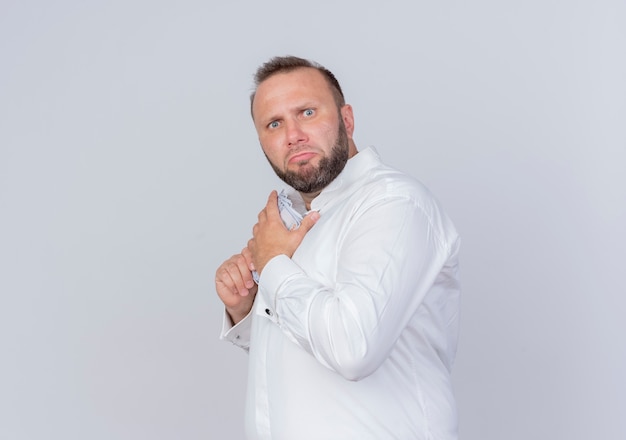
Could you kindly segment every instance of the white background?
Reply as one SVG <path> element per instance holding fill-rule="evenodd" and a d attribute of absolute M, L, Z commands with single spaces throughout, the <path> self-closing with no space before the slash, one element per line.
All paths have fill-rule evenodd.
<path fill-rule="evenodd" d="M 218 338 L 222 309 L 213 289 L 214 272 L 221 261 L 242 248 L 269 191 L 280 186 L 262 154 L 247 110 L 254 69 L 273 55 L 293 54 L 317 60 L 335 72 L 356 115 L 356 143 L 361 149 L 374 144 L 385 160 L 424 181 L 443 203 L 462 234 L 463 304 L 461 341 L 453 378 L 459 403 L 461 437 L 466 440 L 589 439 L 622 440 L 626 437 L 625 249 L 626 201 L 626 4 L 622 1 L 344 1 L 88 1 L 0 0 L 0 438 L 11 440 L 241 439 L 246 355 Z"/>

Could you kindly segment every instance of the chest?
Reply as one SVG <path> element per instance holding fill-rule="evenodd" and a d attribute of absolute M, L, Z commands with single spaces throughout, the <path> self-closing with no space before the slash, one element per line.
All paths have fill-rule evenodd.
<path fill-rule="evenodd" d="M 320 212 L 321 216 L 313 228 L 309 231 L 292 257 L 293 261 L 297 264 L 312 278 L 328 286 L 333 286 L 336 281 L 337 270 L 340 263 L 341 251 L 349 237 L 349 232 L 356 213 L 355 207 L 345 206 L 331 207 Z"/>

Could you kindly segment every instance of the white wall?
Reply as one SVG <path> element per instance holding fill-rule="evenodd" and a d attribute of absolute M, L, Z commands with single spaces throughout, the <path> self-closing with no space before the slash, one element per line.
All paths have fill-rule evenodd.
<path fill-rule="evenodd" d="M 58 439 L 241 439 L 246 355 L 217 339 L 222 312 L 213 288 L 214 271 L 221 261 L 243 246 L 269 191 L 279 185 L 263 158 L 247 111 L 251 76 L 257 65 L 274 55 L 294 54 L 318 60 L 336 72 L 355 111 L 357 146 L 375 145 L 387 161 L 423 180 L 444 203 L 462 233 L 464 294 L 461 343 L 454 375 L 464 440 L 589 439 L 626 439 L 626 370 L 624 265 L 626 181 L 623 170 L 626 150 L 626 3 L 617 0 L 497 2 L 327 1 L 308 2 L 112 1 L 1 1 L 0 13 L 0 439 Z"/>

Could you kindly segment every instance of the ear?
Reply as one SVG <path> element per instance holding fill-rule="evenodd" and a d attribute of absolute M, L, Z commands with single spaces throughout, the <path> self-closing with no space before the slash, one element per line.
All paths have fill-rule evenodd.
<path fill-rule="evenodd" d="M 354 130 L 354 118 L 352 106 L 347 104 L 340 109 L 341 116 L 345 126 L 347 134 L 349 139 L 352 139 L 353 134 Z"/>

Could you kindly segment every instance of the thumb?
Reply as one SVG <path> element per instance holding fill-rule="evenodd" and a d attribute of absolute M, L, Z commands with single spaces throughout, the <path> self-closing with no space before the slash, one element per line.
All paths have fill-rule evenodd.
<path fill-rule="evenodd" d="M 315 224 L 319 220 L 320 216 L 319 211 L 312 211 L 306 215 L 301 222 L 301 223 L 297 230 L 304 236 Z"/>

